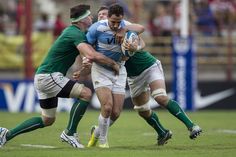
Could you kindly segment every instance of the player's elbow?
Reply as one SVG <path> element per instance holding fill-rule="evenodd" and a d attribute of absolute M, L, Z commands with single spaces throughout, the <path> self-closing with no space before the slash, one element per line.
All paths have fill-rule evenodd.
<path fill-rule="evenodd" d="M 144 32 L 145 31 L 145 27 L 141 25 L 140 28 L 140 34 Z"/>
<path fill-rule="evenodd" d="M 94 54 L 90 56 L 90 60 L 92 60 L 94 62 L 98 62 L 102 60 L 103 60 L 104 57 L 98 53 L 94 53 Z"/>
<path fill-rule="evenodd" d="M 136 32 L 139 34 L 143 33 L 145 31 L 145 27 L 143 25 L 137 24 L 138 31 Z"/>
<path fill-rule="evenodd" d="M 87 56 L 88 59 L 93 62 L 97 62 L 99 59 L 100 58 L 96 55 L 91 55 Z"/>

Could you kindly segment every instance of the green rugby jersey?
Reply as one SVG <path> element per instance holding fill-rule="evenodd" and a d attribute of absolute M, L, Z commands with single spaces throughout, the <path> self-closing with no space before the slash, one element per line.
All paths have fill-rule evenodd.
<path fill-rule="evenodd" d="M 36 74 L 59 72 L 60 72 L 65 75 L 66 75 L 67 71 L 71 66 L 74 62 L 79 52 L 76 47 L 78 44 L 86 41 L 86 37 L 84 32 L 83 32 L 77 27 L 73 25 L 71 25 L 66 28 L 54 43 L 50 49 L 47 55 L 40 66 L 38 68 L 36 72 Z"/>
<path fill-rule="evenodd" d="M 150 52 L 145 51 L 141 51 L 136 53 L 135 54 L 135 55 L 131 57 L 126 61 L 125 65 L 127 72 L 127 76 L 129 77 L 133 76 L 137 76 L 143 72 L 143 71 L 151 66 L 156 62 L 156 58 L 149 53 Z"/>

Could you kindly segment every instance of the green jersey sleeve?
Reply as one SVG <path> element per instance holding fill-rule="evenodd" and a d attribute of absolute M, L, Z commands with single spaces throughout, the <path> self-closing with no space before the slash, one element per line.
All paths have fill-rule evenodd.
<path fill-rule="evenodd" d="M 38 74 L 41 73 L 47 73 L 60 72 L 66 75 L 67 71 L 74 62 L 76 57 L 80 54 L 77 48 L 77 45 L 83 42 L 86 42 L 86 38 L 85 33 L 81 31 L 78 27 L 72 25 L 68 27 L 67 27 L 53 44 L 48 52 L 47 56 L 45 58 L 42 63 L 39 67 L 36 73 Z"/>

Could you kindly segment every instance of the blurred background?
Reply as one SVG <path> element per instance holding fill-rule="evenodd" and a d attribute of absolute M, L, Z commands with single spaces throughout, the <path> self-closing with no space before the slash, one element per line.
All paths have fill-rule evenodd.
<path fill-rule="evenodd" d="M 28 112 L 38 111 L 39 109 L 37 97 L 34 91 L 32 80 L 35 70 L 39 65 L 53 42 L 65 27 L 70 25 L 69 14 L 69 8 L 80 3 L 90 4 L 92 13 L 96 22 L 96 13 L 100 6 L 118 3 L 124 7 L 126 20 L 144 25 L 146 29 L 142 36 L 146 43 L 146 50 L 150 51 L 155 57 L 161 60 L 165 74 L 168 94 L 173 97 L 173 84 L 175 80 L 175 62 L 173 50 L 173 38 L 180 35 L 182 10 L 180 0 L 0 0 L 0 110 L 5 110 L 13 112 L 23 111 Z M 214 109 L 236 109 L 236 5 L 236 0 L 190 0 L 188 3 L 188 30 L 188 34 L 193 40 L 192 48 L 194 67 L 194 80 L 197 86 L 193 90 L 194 107 L 189 110 Z M 72 103 L 74 100 L 63 100 L 60 110 L 68 110 L 68 103 Z M 91 104 L 91 108 L 99 108 L 98 101 L 94 95 Z M 89 76 L 80 79 L 85 84 L 92 88 Z M 68 73 L 68 77 L 71 77 L 71 73 L 78 68 L 79 64 L 76 62 Z M 127 91 L 126 108 L 130 108 L 132 105 Z M 158 107 L 158 104 L 153 103 L 152 108 Z M 183 108 L 187 109 L 184 105 Z"/>

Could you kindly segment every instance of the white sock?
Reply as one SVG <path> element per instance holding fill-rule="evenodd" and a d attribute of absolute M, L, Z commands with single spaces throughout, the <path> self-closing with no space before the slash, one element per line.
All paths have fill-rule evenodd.
<path fill-rule="evenodd" d="M 99 138 L 100 134 L 99 127 L 96 127 L 94 131 L 94 134 L 96 138 Z M 114 122 L 114 121 L 110 119 L 109 123 L 110 121 L 109 126 L 110 128 Z"/>
<path fill-rule="evenodd" d="M 97 139 L 98 137 L 99 139 L 100 133 L 99 127 L 96 127 L 94 131 L 94 135 Z"/>
<path fill-rule="evenodd" d="M 100 113 L 98 120 L 98 129 L 100 133 L 99 140 L 101 145 L 102 144 L 106 143 L 107 139 L 108 130 L 110 121 L 110 117 L 106 118 L 104 118 Z"/>

